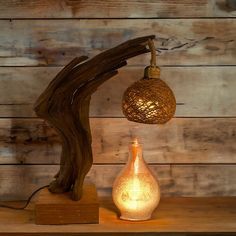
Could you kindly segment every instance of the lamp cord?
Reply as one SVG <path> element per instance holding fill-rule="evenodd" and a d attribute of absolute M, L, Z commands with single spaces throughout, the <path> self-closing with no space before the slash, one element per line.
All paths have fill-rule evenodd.
<path fill-rule="evenodd" d="M 46 186 L 43 186 L 37 189 L 33 192 L 32 193 L 27 200 L 24 206 L 20 207 L 15 207 L 13 206 L 0 204 L 0 207 L 3 208 L 7 208 L 17 210 L 24 210 L 29 204 L 31 200 L 35 195 L 37 193 L 41 190 L 47 187 L 49 187 L 49 185 L 44 185 Z"/>
<path fill-rule="evenodd" d="M 154 43 L 154 41 L 150 39 L 148 40 L 148 44 L 151 54 L 151 58 L 150 63 L 152 67 L 156 67 L 157 62 L 156 51 Z"/>

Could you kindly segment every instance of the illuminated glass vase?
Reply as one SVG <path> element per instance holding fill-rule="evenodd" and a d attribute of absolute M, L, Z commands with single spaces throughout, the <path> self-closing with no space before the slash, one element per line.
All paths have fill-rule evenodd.
<path fill-rule="evenodd" d="M 143 158 L 142 153 L 142 148 L 140 144 L 135 140 L 130 146 L 130 156 L 128 161 L 126 165 L 116 179 L 113 185 L 112 197 L 115 204 L 119 209 L 121 214 L 120 218 L 124 220 L 139 221 L 146 220 L 150 219 L 154 210 L 157 206 L 160 200 L 160 190 L 159 185 Z"/>

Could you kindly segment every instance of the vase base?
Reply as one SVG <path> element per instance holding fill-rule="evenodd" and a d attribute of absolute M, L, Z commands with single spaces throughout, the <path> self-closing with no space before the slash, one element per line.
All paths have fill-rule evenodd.
<path fill-rule="evenodd" d="M 121 220 L 132 221 L 144 221 L 152 219 L 151 218 L 151 216 L 136 218 L 138 217 L 132 217 L 121 215 L 120 218 Z"/>

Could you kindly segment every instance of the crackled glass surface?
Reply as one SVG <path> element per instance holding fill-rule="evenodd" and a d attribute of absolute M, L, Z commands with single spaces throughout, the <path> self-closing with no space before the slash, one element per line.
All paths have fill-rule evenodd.
<path fill-rule="evenodd" d="M 112 197 L 115 204 L 119 209 L 121 214 L 120 218 L 126 220 L 139 221 L 143 220 L 147 220 L 151 218 L 152 213 L 157 206 L 160 200 L 160 190 L 159 185 L 157 181 L 153 175 L 151 171 L 145 162 L 142 155 L 142 148 L 136 139 L 130 146 L 130 156 L 128 161 L 126 165 L 116 179 L 113 185 Z"/>

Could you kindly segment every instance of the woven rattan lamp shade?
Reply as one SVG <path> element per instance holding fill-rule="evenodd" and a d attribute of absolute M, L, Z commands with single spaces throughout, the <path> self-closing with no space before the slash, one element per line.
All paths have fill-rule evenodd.
<path fill-rule="evenodd" d="M 176 102 L 174 94 L 166 83 L 160 79 L 160 69 L 156 65 L 156 61 L 155 48 L 153 42 L 150 42 L 149 46 L 152 54 L 151 65 L 145 68 L 144 77 L 127 88 L 123 96 L 122 103 L 122 109 L 125 116 L 128 120 L 141 123 L 152 124 L 162 124 L 167 122 L 174 116 L 176 108 Z"/>
<path fill-rule="evenodd" d="M 141 123 L 152 124 L 161 124 L 165 123 L 170 120 L 173 116 L 175 112 L 176 104 L 174 95 L 171 89 L 167 85 L 164 81 L 155 78 L 147 79 L 144 78 L 131 85 L 125 92 L 123 98 L 122 106 L 124 114 L 128 120 L 137 122 Z"/>
<path fill-rule="evenodd" d="M 175 112 L 176 107 L 176 103 L 174 95 L 172 91 L 165 82 L 160 79 L 152 78 L 144 78 L 134 83 L 129 87 L 128 87 L 123 96 L 122 107 L 124 114 L 128 120 L 137 122 L 141 123 L 152 124 L 161 124 L 165 123 L 170 120 L 173 116 Z"/>

